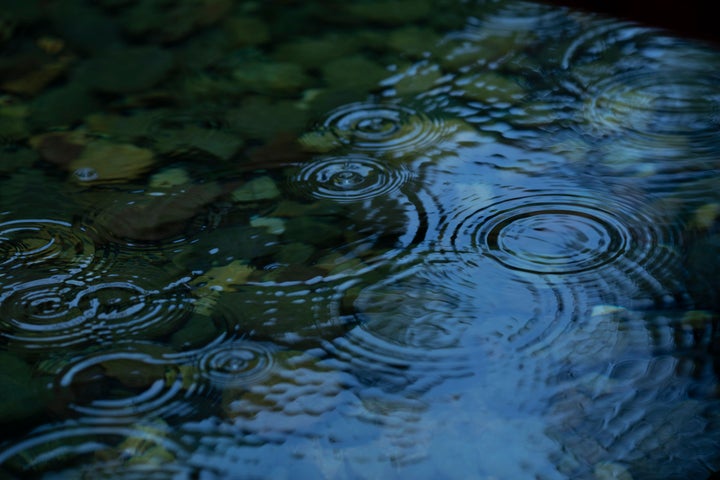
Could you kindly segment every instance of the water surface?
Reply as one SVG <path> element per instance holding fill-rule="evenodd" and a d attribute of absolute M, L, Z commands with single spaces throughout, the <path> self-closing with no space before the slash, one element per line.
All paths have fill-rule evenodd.
<path fill-rule="evenodd" d="M 569 9 L 519 1 L 373 0 L 351 3 L 129 0 L 20 2 L 5 0 L 0 17 L 0 459 L 0 476 L 11 478 L 480 478 L 602 479 L 703 478 L 720 469 L 717 329 L 719 284 L 720 52 L 706 44 L 672 36 L 663 30 Z"/>

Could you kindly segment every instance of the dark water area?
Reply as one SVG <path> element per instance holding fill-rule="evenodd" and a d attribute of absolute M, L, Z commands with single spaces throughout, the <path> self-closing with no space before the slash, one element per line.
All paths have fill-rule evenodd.
<path fill-rule="evenodd" d="M 709 4 L 701 0 L 657 0 L 653 1 L 649 0 L 544 0 L 544 3 L 592 12 L 663 28 L 670 34 L 712 42 L 717 45 L 720 41 L 720 32 L 716 27 Z"/>
<path fill-rule="evenodd" d="M 712 44 L 638 22 L 559 6 L 509 0 L 373 0 L 349 2 L 193 0 L 0 1 L 0 478 L 162 478 L 703 479 L 720 470 L 720 342 L 717 329 L 720 306 L 720 51 Z"/>

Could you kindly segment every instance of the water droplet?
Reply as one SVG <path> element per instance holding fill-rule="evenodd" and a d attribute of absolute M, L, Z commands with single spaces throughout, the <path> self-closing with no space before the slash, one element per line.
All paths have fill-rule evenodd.
<path fill-rule="evenodd" d="M 84 182 L 88 182 L 96 180 L 100 177 L 97 172 L 94 168 L 90 167 L 82 167 L 75 170 L 73 174 L 79 181 Z"/>

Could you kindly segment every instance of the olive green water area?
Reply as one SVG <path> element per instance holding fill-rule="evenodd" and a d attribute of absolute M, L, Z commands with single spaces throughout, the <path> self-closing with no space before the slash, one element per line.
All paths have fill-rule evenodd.
<path fill-rule="evenodd" d="M 347 2 L 193 0 L 0 1 L 0 478 L 183 478 L 702 479 L 720 469 L 720 359 L 717 327 L 720 304 L 720 50 L 641 25 L 556 7 L 518 1 L 378 0 Z"/>

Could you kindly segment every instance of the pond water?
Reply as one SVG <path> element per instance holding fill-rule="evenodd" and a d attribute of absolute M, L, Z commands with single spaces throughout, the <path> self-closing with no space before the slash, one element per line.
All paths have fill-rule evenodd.
<path fill-rule="evenodd" d="M 720 409 L 718 313 L 720 306 L 720 50 L 628 21 L 526 2 L 438 0 L 299 1 L 165 0 L 2 1 L 0 20 L 0 465 L 1 478 L 439 478 L 636 479 L 706 478 L 720 467 Z"/>

